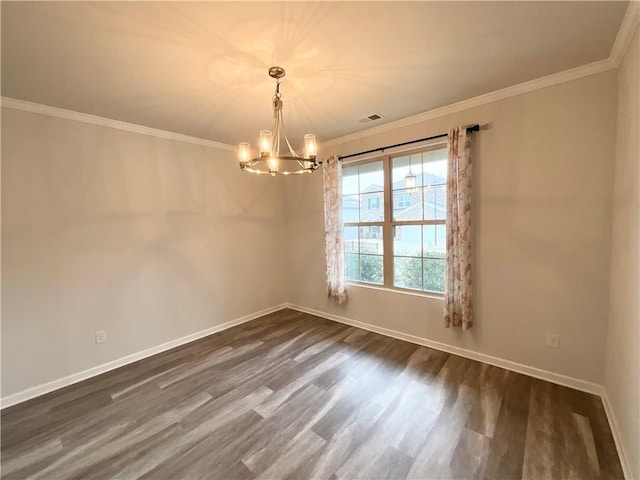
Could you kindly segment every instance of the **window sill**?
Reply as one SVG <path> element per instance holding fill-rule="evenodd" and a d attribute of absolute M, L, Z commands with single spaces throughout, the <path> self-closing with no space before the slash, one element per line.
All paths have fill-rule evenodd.
<path fill-rule="evenodd" d="M 402 294 L 407 295 L 440 300 L 443 300 L 444 294 L 433 292 L 427 292 L 405 289 L 400 288 L 396 287 L 388 287 L 384 286 L 350 281 L 347 281 L 347 287 L 355 287 L 374 290 L 383 291 Z"/>

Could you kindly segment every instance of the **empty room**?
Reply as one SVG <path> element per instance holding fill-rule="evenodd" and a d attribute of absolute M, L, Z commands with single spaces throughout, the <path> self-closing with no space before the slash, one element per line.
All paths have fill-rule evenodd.
<path fill-rule="evenodd" d="M 0 478 L 5 479 L 319 479 L 640 480 L 640 1 L 323 1 L 311 2 L 1 1 L 1 357 Z"/>

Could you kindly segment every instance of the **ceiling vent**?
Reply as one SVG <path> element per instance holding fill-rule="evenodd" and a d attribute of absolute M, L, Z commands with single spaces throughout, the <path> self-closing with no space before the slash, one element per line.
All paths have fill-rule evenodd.
<path fill-rule="evenodd" d="M 359 120 L 360 123 L 366 123 L 379 120 L 383 118 L 383 116 L 378 113 L 374 113 L 374 114 L 369 115 Z"/>

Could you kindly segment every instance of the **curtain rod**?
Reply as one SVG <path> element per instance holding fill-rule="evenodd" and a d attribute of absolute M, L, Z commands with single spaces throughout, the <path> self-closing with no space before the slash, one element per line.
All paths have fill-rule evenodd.
<path fill-rule="evenodd" d="M 337 157 L 341 160 L 347 159 L 353 157 L 385 150 L 388 149 L 412 144 L 426 141 L 444 137 L 448 136 L 448 133 L 444 133 L 436 135 L 409 141 L 392 145 L 377 148 L 369 150 Z M 471 126 L 466 129 L 467 132 L 477 132 L 480 130 L 480 126 L 477 124 Z"/>

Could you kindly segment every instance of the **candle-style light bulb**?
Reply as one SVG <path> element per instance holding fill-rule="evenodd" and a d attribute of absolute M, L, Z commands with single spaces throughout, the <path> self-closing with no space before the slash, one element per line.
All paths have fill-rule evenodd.
<path fill-rule="evenodd" d="M 305 158 L 315 159 L 317 154 L 316 145 L 316 139 L 314 134 L 304 134 L 305 154 Z"/>
<path fill-rule="evenodd" d="M 260 152 L 261 156 L 269 155 L 273 149 L 271 148 L 272 142 L 272 132 L 269 130 L 260 130 L 260 139 L 259 143 L 260 147 Z"/>
<path fill-rule="evenodd" d="M 249 160 L 250 156 L 250 148 L 249 143 L 243 142 L 239 144 L 239 155 L 240 161 L 245 161 Z"/>
<path fill-rule="evenodd" d="M 278 170 L 278 162 L 276 158 L 272 157 L 271 156 L 268 160 L 269 170 L 270 173 L 275 174 Z"/>

